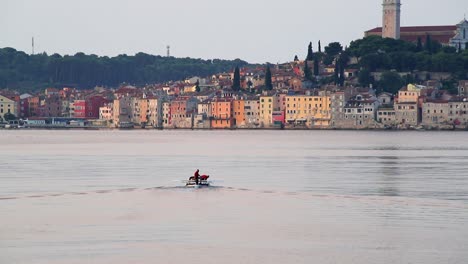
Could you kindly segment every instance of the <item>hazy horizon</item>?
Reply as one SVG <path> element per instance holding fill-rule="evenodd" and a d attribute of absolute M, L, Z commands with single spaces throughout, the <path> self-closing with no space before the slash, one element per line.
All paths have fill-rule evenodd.
<path fill-rule="evenodd" d="M 31 38 L 35 37 L 35 52 L 58 53 L 62 55 L 80 52 L 102 56 L 115 56 L 119 54 L 132 55 L 139 52 L 165 56 L 167 44 L 171 46 L 171 56 L 210 59 L 242 59 L 251 63 L 278 62 L 291 61 L 296 54 L 302 59 L 306 55 L 307 44 L 311 41 L 317 51 L 317 43 L 320 39 L 324 48 L 329 42 L 338 41 L 344 46 L 353 40 L 363 37 L 364 31 L 381 26 L 381 0 L 363 0 L 356 3 L 349 1 L 330 0 L 326 2 L 295 0 L 281 3 L 263 0 L 252 2 L 241 0 L 235 2 L 204 0 L 189 2 L 178 0 L 167 2 L 146 0 L 128 1 L 123 0 L 94 2 L 90 0 L 72 1 L 46 0 L 42 1 L 22 0 L 3 0 L 2 9 L 7 11 L 0 18 L 0 47 L 11 47 L 31 54 Z M 453 25 L 461 21 L 468 10 L 468 1 L 456 0 L 449 0 L 442 2 L 433 2 L 428 8 L 426 0 L 402 1 L 402 26 L 429 25 Z"/>

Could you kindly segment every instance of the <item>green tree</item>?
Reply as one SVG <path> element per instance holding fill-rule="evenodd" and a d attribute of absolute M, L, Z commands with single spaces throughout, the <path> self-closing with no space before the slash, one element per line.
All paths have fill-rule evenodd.
<path fill-rule="evenodd" d="M 318 52 L 321 53 L 322 53 L 321 41 L 319 39 L 318 46 Z"/>
<path fill-rule="evenodd" d="M 405 85 L 412 84 L 414 84 L 416 81 L 412 74 L 407 74 L 405 78 Z"/>
<path fill-rule="evenodd" d="M 312 61 L 313 59 L 313 55 L 312 42 L 310 42 L 308 47 L 307 58 L 306 56 L 306 61 Z"/>
<path fill-rule="evenodd" d="M 394 72 L 384 72 L 382 75 L 380 80 L 378 84 L 379 84 L 380 91 L 392 93 L 390 94 L 396 94 L 404 85 L 404 81 L 398 73 Z"/>
<path fill-rule="evenodd" d="M 240 74 L 240 70 L 239 67 L 236 66 L 234 73 L 233 83 L 232 88 L 234 91 L 239 91 L 241 86 Z"/>
<path fill-rule="evenodd" d="M 300 61 L 299 60 L 299 59 L 297 55 L 296 54 L 294 58 L 294 62 Z"/>
<path fill-rule="evenodd" d="M 309 68 L 309 64 L 308 61 L 305 61 L 304 64 L 304 78 L 307 80 L 311 81 L 313 79 L 310 67 Z"/>
<path fill-rule="evenodd" d="M 421 37 L 418 37 L 417 42 L 416 52 L 421 52 L 423 49 Z"/>
<path fill-rule="evenodd" d="M 338 61 L 336 61 L 335 64 L 335 66 L 333 78 L 335 85 L 339 85 L 340 81 L 339 75 L 340 73 L 340 69 Z"/>
<path fill-rule="evenodd" d="M 199 84 L 199 80 L 197 80 L 196 84 L 196 88 L 195 89 L 198 94 L 201 90 Z"/>
<path fill-rule="evenodd" d="M 238 59 L 231 61 L 217 59 L 213 60 L 207 60 L 184 58 L 170 58 L 141 53 L 131 56 L 125 54 L 113 57 L 89 55 L 79 52 L 72 56 L 68 55 L 63 56 L 56 54 L 50 56 L 45 53 L 32 55 L 10 48 L 0 48 L 0 89 L 8 87 L 13 89 L 17 89 L 21 92 L 53 86 L 72 86 L 78 88 L 88 88 L 98 86 L 105 86 L 116 87 L 123 83 L 128 83 L 136 85 L 144 85 L 152 83 L 160 83 L 173 80 L 180 80 L 190 76 L 206 76 L 227 71 L 237 66 L 242 67 L 249 64 Z"/>
<path fill-rule="evenodd" d="M 432 42 L 431 36 L 430 35 L 426 35 L 425 50 L 426 51 L 431 54 L 433 53 Z"/>
<path fill-rule="evenodd" d="M 330 56 L 335 56 L 342 52 L 343 50 L 343 49 L 342 45 L 338 42 L 331 42 L 333 43 L 329 43 L 329 45 L 325 47 L 325 53 Z"/>
<path fill-rule="evenodd" d="M 360 69 L 358 76 L 358 80 L 359 84 L 363 87 L 369 87 L 370 84 L 373 84 L 374 81 L 369 70 L 367 69 L 362 69 L 361 71 Z"/>
<path fill-rule="evenodd" d="M 316 58 L 314 60 L 314 76 L 319 76 L 319 60 L 317 55 Z"/>
<path fill-rule="evenodd" d="M 272 76 L 271 72 L 270 67 L 271 66 L 267 65 L 265 76 L 265 86 L 267 90 L 272 90 L 273 88 L 272 80 Z"/>
<path fill-rule="evenodd" d="M 6 113 L 5 113 L 3 117 L 6 122 L 7 120 L 7 122 L 11 120 L 15 120 L 17 119 L 15 115 L 9 112 L 8 112 Z"/>

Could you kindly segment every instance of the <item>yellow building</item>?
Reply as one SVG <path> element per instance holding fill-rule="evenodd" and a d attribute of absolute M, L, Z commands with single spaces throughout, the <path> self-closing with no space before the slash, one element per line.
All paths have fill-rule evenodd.
<path fill-rule="evenodd" d="M 0 118 L 2 118 L 3 119 L 5 114 L 8 113 L 15 115 L 15 117 L 18 117 L 18 109 L 17 102 L 8 98 L 4 96 L 0 95 Z"/>
<path fill-rule="evenodd" d="M 284 111 L 285 109 L 285 97 L 287 97 L 283 94 L 274 94 L 276 95 L 266 96 L 261 96 L 260 99 L 260 111 L 259 113 L 260 125 L 264 127 L 271 127 L 273 124 L 273 112 Z"/>
<path fill-rule="evenodd" d="M 296 95 L 292 96 L 286 96 L 286 122 L 291 125 L 304 125 L 311 128 L 324 128 L 329 127 L 331 119 L 331 101 L 329 96 L 313 96 Z"/>

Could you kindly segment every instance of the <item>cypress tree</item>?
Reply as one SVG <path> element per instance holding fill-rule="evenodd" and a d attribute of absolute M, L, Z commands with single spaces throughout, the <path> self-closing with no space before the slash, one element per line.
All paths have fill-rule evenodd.
<path fill-rule="evenodd" d="M 317 55 L 316 58 L 314 60 L 314 75 L 317 76 L 319 75 L 319 59 Z"/>
<path fill-rule="evenodd" d="M 235 91 L 239 91 L 240 89 L 241 84 L 240 77 L 240 71 L 238 66 L 237 65 L 234 72 L 234 76 L 232 89 Z"/>
<path fill-rule="evenodd" d="M 339 64 L 338 59 L 335 63 L 334 75 L 334 79 L 335 85 L 338 85 L 339 83 Z"/>
<path fill-rule="evenodd" d="M 266 89 L 271 90 L 273 89 L 272 78 L 271 69 L 270 71 L 270 67 L 271 66 L 267 65 L 265 76 L 265 85 Z"/>
<path fill-rule="evenodd" d="M 198 79 L 196 83 L 196 89 L 195 87 L 196 91 L 196 92 L 200 92 L 201 88 L 200 90 L 199 81 Z"/>
<path fill-rule="evenodd" d="M 429 35 L 426 36 L 425 49 L 426 51 L 432 54 L 432 43 L 431 36 Z"/>
<path fill-rule="evenodd" d="M 308 61 L 305 61 L 304 70 L 304 77 L 305 79 L 310 81 L 311 79 L 312 81 L 312 76 L 311 71 L 308 64 Z"/>
<path fill-rule="evenodd" d="M 321 53 L 322 53 L 321 45 L 321 41 L 319 39 L 318 46 L 318 52 Z"/>
<path fill-rule="evenodd" d="M 417 50 L 415 51 L 420 52 L 423 50 L 423 49 L 421 37 L 418 37 L 417 44 Z"/>
<path fill-rule="evenodd" d="M 299 59 L 297 55 L 295 55 L 294 60 L 295 62 L 299 61 Z"/>
<path fill-rule="evenodd" d="M 340 86 L 343 86 L 344 84 L 345 77 L 344 70 L 345 72 L 345 67 L 343 59 L 340 58 L 340 71 L 339 82 Z"/>
<path fill-rule="evenodd" d="M 306 61 L 312 61 L 313 59 L 313 55 L 312 42 L 310 42 L 308 48 L 308 52 L 307 54 Z"/>
<path fill-rule="evenodd" d="M 462 51 L 462 49 L 461 42 L 457 43 L 459 44 L 458 47 L 458 52 L 461 53 Z"/>

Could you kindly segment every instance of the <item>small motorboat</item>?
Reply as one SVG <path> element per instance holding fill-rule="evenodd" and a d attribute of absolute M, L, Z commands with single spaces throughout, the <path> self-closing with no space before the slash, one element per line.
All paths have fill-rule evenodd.
<path fill-rule="evenodd" d="M 210 186 L 211 182 L 212 181 L 208 181 L 209 175 L 201 175 L 199 178 L 198 183 L 198 185 L 193 176 L 188 179 L 190 180 L 185 181 L 187 187 L 206 187 Z"/>

